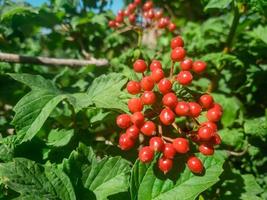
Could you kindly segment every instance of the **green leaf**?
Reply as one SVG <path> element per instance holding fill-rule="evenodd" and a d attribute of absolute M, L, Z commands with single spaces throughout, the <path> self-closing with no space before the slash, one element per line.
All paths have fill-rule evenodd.
<path fill-rule="evenodd" d="M 129 163 L 123 159 L 119 157 L 107 157 L 99 161 L 93 158 L 91 166 L 84 168 L 82 180 L 83 180 L 84 187 L 92 191 L 96 197 L 97 200 L 104 200 L 108 199 L 108 196 L 127 191 L 129 186 L 129 174 L 130 170 Z"/>
<path fill-rule="evenodd" d="M 246 120 L 244 125 L 244 129 L 245 133 L 253 136 L 260 137 L 264 140 L 266 140 L 267 130 L 267 123 L 265 117 L 259 117 L 261 118 L 257 118 Z"/>
<path fill-rule="evenodd" d="M 91 105 L 93 104 L 93 103 L 90 97 L 87 93 L 76 93 L 72 94 L 69 94 L 68 96 L 68 100 L 72 105 L 74 108 L 76 113 L 85 108 L 87 108 Z"/>
<path fill-rule="evenodd" d="M 13 162 L 5 163 L 0 163 L 0 178 L 4 184 L 13 190 L 19 193 L 22 199 L 29 199 L 29 197 L 37 197 L 37 199 L 55 199 L 74 200 L 76 199 L 74 190 L 72 185 L 68 177 L 60 170 L 53 166 L 43 166 L 39 165 L 34 162 L 27 159 L 21 158 L 16 158 Z"/>
<path fill-rule="evenodd" d="M 206 171 L 204 176 L 197 176 L 190 172 L 188 168 L 179 171 L 182 172 L 175 171 L 175 174 L 180 173 L 178 175 L 179 179 L 172 180 L 165 176 L 161 177 L 155 170 L 154 167 L 156 163 L 156 158 L 153 163 L 149 164 L 143 164 L 138 160 L 134 165 L 131 176 L 131 196 L 133 200 L 159 200 L 163 199 L 182 200 L 192 200 L 196 198 L 199 194 L 209 188 L 219 180 L 219 177 L 223 170 L 222 166 L 224 162 L 225 155 L 221 152 L 217 152 L 214 156 L 210 157 L 205 157 L 201 156 L 201 160 L 203 161 Z"/>
<path fill-rule="evenodd" d="M 245 188 L 244 186 L 244 188 L 246 192 L 244 193 L 242 193 L 241 199 L 245 200 L 248 199 L 260 199 L 260 198 L 256 196 L 264 191 L 263 190 L 256 181 L 255 177 L 251 174 L 246 174 L 241 176 L 244 181 Z"/>
<path fill-rule="evenodd" d="M 61 129 L 63 130 L 54 129 L 52 130 L 51 130 L 48 136 L 48 138 L 47 145 L 57 147 L 61 147 L 67 145 L 70 141 L 74 135 L 74 130 L 69 130 Z"/>
<path fill-rule="evenodd" d="M 126 84 L 127 80 L 125 77 L 120 74 L 114 73 L 112 73 L 107 75 L 103 75 L 95 79 L 92 83 L 87 92 L 95 106 L 99 108 L 120 109 L 118 110 L 127 111 L 127 107 L 125 103 L 122 102 L 120 98 L 121 92 L 122 87 Z"/>
<path fill-rule="evenodd" d="M 37 10 L 29 6 L 23 5 L 19 5 L 13 4 L 9 6 L 4 8 L 4 9 L 1 13 L 1 21 L 7 20 L 11 20 L 14 16 L 23 16 L 31 14 L 37 14 L 38 12 Z"/>
<path fill-rule="evenodd" d="M 232 146 L 238 149 L 242 148 L 243 145 L 245 140 L 244 139 L 244 134 L 242 130 L 240 129 L 223 129 L 219 131 L 219 133 L 222 139 L 222 143 L 228 145 Z"/>
<path fill-rule="evenodd" d="M 266 45 L 267 43 L 267 36 L 266 34 L 267 30 L 267 26 L 263 27 L 264 26 L 260 25 L 256 28 L 252 30 L 254 31 L 248 33 L 256 38 L 255 39 L 259 40 L 265 43 Z"/>
<path fill-rule="evenodd" d="M 218 9 L 223 9 L 227 8 L 227 6 L 234 0 L 210 0 L 206 6 L 205 6 L 204 10 L 207 11 L 209 9 L 215 9 L 213 8 Z"/>

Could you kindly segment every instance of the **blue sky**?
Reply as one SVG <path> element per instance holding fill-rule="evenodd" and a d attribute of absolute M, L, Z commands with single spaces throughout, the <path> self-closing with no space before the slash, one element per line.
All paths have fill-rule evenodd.
<path fill-rule="evenodd" d="M 108 8 L 110 8 L 116 13 L 117 11 L 123 8 L 123 0 L 115 0 L 113 1 L 117 3 L 113 3 L 111 7 Z M 47 1 L 48 0 L 24 0 L 30 3 L 35 6 L 38 6 Z"/>

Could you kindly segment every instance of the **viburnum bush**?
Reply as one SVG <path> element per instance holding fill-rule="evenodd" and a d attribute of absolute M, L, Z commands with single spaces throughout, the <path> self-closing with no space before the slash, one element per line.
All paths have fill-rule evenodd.
<path fill-rule="evenodd" d="M 266 149 L 267 135 L 267 97 L 266 93 L 267 61 L 267 6 L 265 0 L 188 0 L 184 1 L 142 0 L 47 0 L 41 5 L 20 1 L 6 0 L 0 2 L 0 200 L 18 199 L 97 200 L 267 200 L 267 153 Z"/>

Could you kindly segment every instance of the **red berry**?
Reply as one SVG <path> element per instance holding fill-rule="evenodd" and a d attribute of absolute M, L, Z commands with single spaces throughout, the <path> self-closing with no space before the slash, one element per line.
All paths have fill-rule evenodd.
<path fill-rule="evenodd" d="M 220 145 L 221 143 L 221 138 L 219 134 L 217 133 L 216 132 L 211 140 L 212 144 L 215 145 Z"/>
<path fill-rule="evenodd" d="M 148 146 L 141 148 L 139 152 L 139 157 L 140 161 L 144 163 L 148 163 L 152 161 L 154 156 L 154 151 Z"/>
<path fill-rule="evenodd" d="M 204 143 L 200 145 L 198 149 L 199 149 L 200 152 L 204 155 L 213 155 L 214 153 L 214 147 L 212 145 L 205 143 Z"/>
<path fill-rule="evenodd" d="M 202 110 L 201 106 L 197 103 L 195 102 L 191 102 L 189 103 L 188 103 L 190 110 L 190 116 L 193 117 L 198 117 L 200 114 Z"/>
<path fill-rule="evenodd" d="M 119 10 L 117 14 L 118 16 L 122 16 L 123 18 L 124 14 L 124 11 L 123 10 Z"/>
<path fill-rule="evenodd" d="M 140 112 L 136 112 L 132 114 L 131 119 L 132 123 L 138 127 L 141 127 L 144 123 L 145 119 L 144 115 Z"/>
<path fill-rule="evenodd" d="M 127 90 L 129 93 L 134 95 L 140 93 L 141 89 L 141 86 L 139 82 L 135 81 L 129 81 L 127 85 Z"/>
<path fill-rule="evenodd" d="M 167 108 L 166 108 L 162 110 L 159 117 L 160 117 L 160 121 L 165 125 L 170 125 L 174 122 L 175 118 L 175 114 L 171 109 Z"/>
<path fill-rule="evenodd" d="M 207 115 L 207 119 L 212 122 L 216 122 L 220 120 L 222 115 L 222 114 L 221 110 L 220 110 L 216 108 L 212 108 L 208 110 Z"/>
<path fill-rule="evenodd" d="M 153 90 L 154 86 L 154 82 L 152 78 L 149 76 L 145 76 L 147 77 L 142 78 L 141 83 L 140 83 L 143 90 L 145 91 L 149 91 Z"/>
<path fill-rule="evenodd" d="M 158 82 L 158 87 L 159 91 L 163 94 L 165 94 L 171 91 L 172 89 L 172 85 L 171 81 L 167 80 L 169 79 L 163 78 L 165 79 L 160 80 L 159 84 Z"/>
<path fill-rule="evenodd" d="M 129 100 L 128 103 L 128 107 L 129 111 L 133 113 L 137 112 L 141 112 L 143 109 L 143 105 L 141 99 L 137 98 L 133 98 Z"/>
<path fill-rule="evenodd" d="M 149 19 L 153 19 L 154 17 L 154 10 L 153 9 L 149 9 L 151 10 L 147 11 L 147 16 Z"/>
<path fill-rule="evenodd" d="M 108 25 L 109 25 L 110 28 L 115 28 L 116 26 L 116 21 L 112 20 L 110 20 Z"/>
<path fill-rule="evenodd" d="M 136 8 L 136 4 L 132 3 L 130 3 L 127 8 L 128 8 L 129 12 L 132 13 L 134 12 Z"/>
<path fill-rule="evenodd" d="M 203 108 L 209 109 L 210 108 L 214 105 L 213 104 L 214 101 L 212 96 L 207 94 L 205 94 L 201 96 L 199 100 L 199 101 Z"/>
<path fill-rule="evenodd" d="M 171 108 L 175 108 L 178 102 L 178 98 L 177 97 L 174 93 L 170 92 L 170 93 L 165 94 L 162 99 L 162 101 L 163 105 L 167 106 Z"/>
<path fill-rule="evenodd" d="M 142 0 L 134 0 L 134 3 L 137 4 L 141 4 Z"/>
<path fill-rule="evenodd" d="M 157 83 L 164 78 L 165 75 L 164 74 L 163 70 L 158 68 L 159 69 L 154 69 L 151 74 L 150 76 L 153 80 L 153 81 Z"/>
<path fill-rule="evenodd" d="M 129 19 L 130 24 L 135 24 L 136 20 L 136 18 L 135 14 L 131 14 L 128 19 Z"/>
<path fill-rule="evenodd" d="M 178 103 L 175 108 L 175 111 L 178 116 L 186 116 L 190 114 L 190 108 L 187 102 L 178 102 Z"/>
<path fill-rule="evenodd" d="M 217 125 L 213 122 L 208 121 L 201 124 L 202 127 L 206 126 L 212 129 L 214 133 L 215 132 L 217 131 Z"/>
<path fill-rule="evenodd" d="M 176 48 L 172 50 L 171 54 L 171 58 L 172 60 L 177 62 L 181 61 L 185 58 L 186 54 L 186 52 L 183 47 L 176 47 Z"/>
<path fill-rule="evenodd" d="M 163 17 L 159 19 L 158 24 L 158 28 L 161 29 L 166 28 L 167 27 L 169 23 L 169 19 L 165 17 Z"/>
<path fill-rule="evenodd" d="M 210 128 L 206 126 L 202 127 L 200 127 L 198 131 L 198 134 L 201 140 L 205 141 L 209 141 L 214 135 L 214 131 Z"/>
<path fill-rule="evenodd" d="M 153 60 L 150 65 L 150 70 L 152 71 L 159 68 L 160 69 L 162 69 L 162 65 L 160 61 L 156 60 Z"/>
<path fill-rule="evenodd" d="M 131 117 L 127 114 L 122 114 L 118 116 L 116 120 L 116 122 L 118 126 L 119 127 L 123 129 L 128 128 L 131 124 Z"/>
<path fill-rule="evenodd" d="M 187 164 L 188 168 L 194 173 L 198 174 L 202 173 L 203 169 L 203 165 L 201 160 L 198 158 L 194 156 L 192 156 L 188 159 Z"/>
<path fill-rule="evenodd" d="M 149 11 L 153 6 L 153 2 L 151 1 L 147 1 L 143 6 L 143 10 L 145 11 Z"/>
<path fill-rule="evenodd" d="M 147 67 L 147 65 L 144 60 L 139 59 L 135 61 L 133 65 L 134 69 L 134 71 L 138 73 L 142 73 L 146 71 Z"/>
<path fill-rule="evenodd" d="M 163 11 L 161 10 L 157 10 L 156 12 L 155 10 L 154 16 L 157 21 L 159 19 L 162 18 L 163 14 Z"/>
<path fill-rule="evenodd" d="M 171 24 L 170 22 L 168 28 L 170 32 L 171 32 L 175 31 L 176 27 L 176 25 L 175 24 L 171 22 Z"/>
<path fill-rule="evenodd" d="M 156 126 L 152 121 L 149 121 L 145 122 L 141 128 L 141 131 L 144 135 L 149 136 L 155 135 L 156 131 Z"/>
<path fill-rule="evenodd" d="M 152 150 L 159 152 L 162 152 L 164 148 L 164 141 L 159 137 L 152 137 L 149 142 L 149 146 L 150 146 Z"/>
<path fill-rule="evenodd" d="M 131 139 L 134 140 L 138 138 L 139 134 L 139 128 L 135 125 L 130 126 L 126 131 L 126 135 Z"/>
<path fill-rule="evenodd" d="M 169 143 L 166 143 L 164 146 L 163 152 L 163 156 L 170 159 L 173 159 L 176 153 L 176 151 L 174 147 L 173 148 L 173 144 Z"/>
<path fill-rule="evenodd" d="M 181 71 L 177 76 L 177 81 L 182 85 L 187 85 L 191 84 L 191 83 L 193 79 L 193 78 L 192 74 L 188 71 Z"/>
<path fill-rule="evenodd" d="M 175 148 L 176 152 L 183 154 L 187 153 L 189 150 L 189 141 L 187 139 L 183 138 L 177 138 L 173 140 L 173 147 Z"/>
<path fill-rule="evenodd" d="M 192 59 L 186 59 L 182 61 L 181 62 L 180 64 L 181 70 L 186 71 L 187 71 L 191 70 L 193 62 Z"/>
<path fill-rule="evenodd" d="M 206 69 L 206 63 L 203 61 L 195 61 L 193 64 L 193 71 L 197 73 L 201 73 L 205 71 Z"/>
<path fill-rule="evenodd" d="M 150 105 L 154 104 L 156 100 L 156 96 L 154 92 L 150 91 L 146 91 L 142 94 L 141 99 L 144 105 Z"/>
<path fill-rule="evenodd" d="M 134 141 L 129 137 L 127 136 L 129 135 L 123 134 L 122 134 L 119 139 L 119 145 L 122 150 L 127 150 L 131 149 L 134 145 Z"/>
<path fill-rule="evenodd" d="M 173 165 L 173 160 L 166 158 L 163 157 L 159 159 L 158 164 L 159 169 L 165 174 L 167 173 L 172 169 Z"/>
<path fill-rule="evenodd" d="M 124 21 L 124 17 L 121 15 L 117 15 L 115 19 L 116 22 L 121 23 Z"/>
<path fill-rule="evenodd" d="M 212 107 L 213 108 L 221 111 L 222 112 L 223 112 L 223 108 L 220 104 L 216 103 L 214 103 Z"/>
<path fill-rule="evenodd" d="M 124 16 L 130 16 L 132 12 L 132 11 L 127 8 L 124 10 Z"/>
<path fill-rule="evenodd" d="M 171 40 L 171 48 L 174 49 L 178 47 L 183 47 L 184 45 L 183 39 L 179 36 L 176 37 Z"/>

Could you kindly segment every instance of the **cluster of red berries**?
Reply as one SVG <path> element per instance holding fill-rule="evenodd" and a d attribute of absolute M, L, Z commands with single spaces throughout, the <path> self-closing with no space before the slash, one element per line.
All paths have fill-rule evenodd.
<path fill-rule="evenodd" d="M 172 22 L 170 21 L 169 17 L 165 17 L 163 16 L 163 12 L 161 9 L 155 8 L 154 9 L 154 5 L 152 1 L 148 1 L 143 4 L 143 7 L 142 4 L 142 0 L 134 0 L 134 2 L 129 4 L 125 10 L 120 10 L 117 14 L 116 18 L 114 20 L 110 20 L 109 23 L 109 27 L 113 28 L 117 28 L 121 26 L 123 24 L 127 22 L 127 18 L 128 18 L 128 22 L 132 25 L 138 25 L 137 23 L 137 19 L 140 19 L 140 23 L 139 25 L 148 27 L 148 26 L 152 27 L 153 26 L 158 28 L 159 29 L 165 29 L 165 28 L 172 32 L 176 29 L 176 25 Z"/>
<path fill-rule="evenodd" d="M 170 76 L 166 77 L 160 61 L 154 59 L 150 65 L 150 73 L 147 71 L 148 67 L 144 60 L 139 59 L 134 62 L 133 68 L 136 73 L 142 74 L 141 81 L 129 81 L 126 88 L 129 94 L 136 95 L 128 101 L 128 108 L 131 114 L 122 114 L 117 117 L 116 122 L 119 127 L 125 130 L 120 136 L 119 145 L 122 150 L 128 150 L 132 148 L 139 137 L 139 134 L 143 134 L 145 138 L 149 137 L 149 146 L 142 147 L 139 152 L 139 159 L 144 163 L 152 162 L 155 152 L 161 152 L 162 155 L 158 162 L 159 169 L 165 173 L 170 171 L 173 165 L 173 160 L 176 154 L 185 155 L 187 159 L 187 167 L 194 173 L 202 173 L 204 168 L 201 160 L 193 154 L 195 147 L 198 147 L 198 151 L 204 155 L 213 155 L 214 151 L 214 146 L 221 143 L 221 139 L 217 131 L 217 127 L 216 123 L 220 120 L 223 112 L 222 107 L 214 101 L 213 97 L 209 94 L 202 94 L 189 100 L 181 95 L 178 97 L 173 89 L 173 85 L 178 83 L 184 87 L 192 82 L 193 76 L 190 71 L 197 74 L 202 73 L 206 68 L 206 63 L 202 61 L 195 61 L 185 58 L 186 53 L 183 47 L 184 43 L 181 37 L 177 36 L 171 42 L 171 49 L 172 47 L 171 58 L 173 62 L 170 72 Z M 191 124 L 191 128 L 183 128 L 174 121 L 179 117 L 183 117 Z M 175 77 L 173 74 L 175 63 L 180 61 L 180 72 Z M 202 122 L 197 121 L 201 115 L 206 119 Z M 163 129 L 168 130 L 164 133 Z"/>

